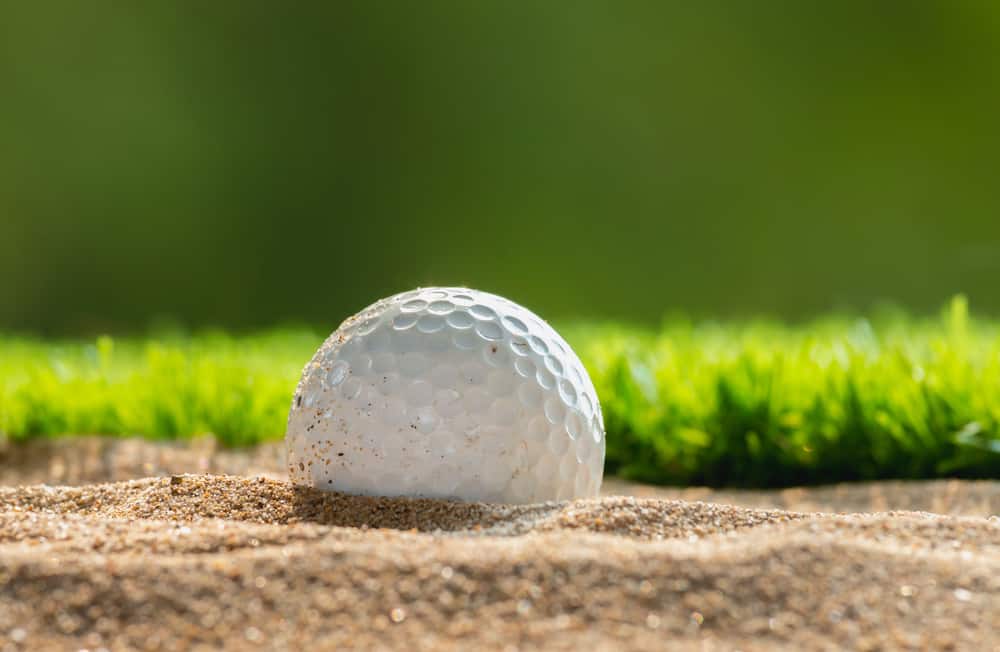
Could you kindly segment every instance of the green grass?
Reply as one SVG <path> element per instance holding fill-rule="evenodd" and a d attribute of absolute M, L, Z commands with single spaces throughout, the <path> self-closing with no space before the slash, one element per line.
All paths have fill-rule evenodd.
<path fill-rule="evenodd" d="M 569 324 L 563 330 L 591 372 L 601 398 L 608 435 L 608 472 L 652 482 L 748 486 L 770 486 L 881 478 L 1000 477 L 1000 322 L 970 318 L 965 300 L 957 297 L 938 319 L 918 319 L 890 311 L 867 319 L 839 316 L 793 326 L 767 321 L 723 323 L 669 320 L 656 331 L 614 324 Z M 90 341 L 54 341 L 0 336 L 0 432 L 15 440 L 41 436 L 94 433 L 172 439 L 210 433 L 233 447 L 281 437 L 297 376 L 324 335 L 306 330 L 280 330 L 249 336 L 233 336 L 220 333 Z"/>
<path fill-rule="evenodd" d="M 304 330 L 279 330 L 256 335 L 236 337 L 216 332 L 187 336 L 176 335 L 142 339 L 114 339 L 102 336 L 95 341 L 50 341 L 0 336 L 0 432 L 13 439 L 69 434 L 139 435 L 157 439 L 174 439 L 213 434 L 226 445 L 239 446 L 282 437 L 292 394 L 303 367 L 324 337 Z"/>

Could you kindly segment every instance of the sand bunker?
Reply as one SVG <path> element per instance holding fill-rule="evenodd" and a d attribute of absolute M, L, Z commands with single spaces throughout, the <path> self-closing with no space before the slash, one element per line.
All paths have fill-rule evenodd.
<path fill-rule="evenodd" d="M 0 488 L 0 634 L 13 649 L 193 649 L 204 647 L 302 649 L 307 645 L 409 649 L 558 649 L 680 646 L 701 649 L 857 648 L 925 648 L 994 649 L 1000 642 L 1000 521 L 913 513 L 835 516 L 630 497 L 519 507 L 351 497 L 306 490 L 265 478 L 188 475 L 73 488 Z"/>
<path fill-rule="evenodd" d="M 209 438 L 174 442 L 158 442 L 135 438 L 74 437 L 60 439 L 38 439 L 19 444 L 0 442 L 0 486 L 37 484 L 76 485 L 192 473 L 264 476 L 282 480 L 287 477 L 283 443 L 268 443 L 244 451 L 221 448 Z M 988 517 L 1000 513 L 1000 481 L 954 481 L 849 483 L 833 486 L 756 491 L 658 487 L 624 482 L 615 478 L 605 478 L 602 494 L 699 501 L 759 508 L 811 512 L 882 512 L 894 510 L 927 511 L 942 514 Z"/>
<path fill-rule="evenodd" d="M 844 515 L 733 506 L 656 497 L 608 496 L 598 500 L 528 506 L 494 506 L 425 500 L 361 498 L 293 487 L 276 476 L 176 475 L 78 487 L 0 486 L 0 650 L 127 649 L 451 649 L 455 650 L 686 649 L 708 650 L 857 649 L 1000 649 L 1000 518 L 897 512 Z M 672 493 L 766 503 L 812 505 L 839 500 L 855 509 L 890 502 L 952 506 L 957 512 L 982 514 L 997 509 L 998 483 L 905 483 L 763 493 L 650 489 L 611 482 L 610 489 L 661 496 Z M 121 443 L 146 452 L 139 469 L 154 474 L 190 462 L 191 450 L 159 452 L 154 464 L 146 444 Z M 272 458 L 258 450 L 225 461 L 239 472 Z M 41 471 L 0 464 L 0 485 L 15 475 Z M 219 455 L 208 454 L 207 471 L 222 471 Z M 107 469 L 115 460 L 112 446 L 98 457 Z M 36 459 L 8 449 L 6 459 Z"/>

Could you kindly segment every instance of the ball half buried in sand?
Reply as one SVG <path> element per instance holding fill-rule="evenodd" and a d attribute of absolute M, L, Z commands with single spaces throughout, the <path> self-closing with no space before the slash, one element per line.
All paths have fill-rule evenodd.
<path fill-rule="evenodd" d="M 601 484 L 605 451 L 604 428 L 596 391 L 582 363 L 561 336 L 529 310 L 495 295 L 463 288 L 424 288 L 385 298 L 345 321 L 325 342 L 305 368 L 293 398 L 286 437 L 290 477 L 297 484 L 357 494 L 429 497 L 488 502 L 527 503 L 597 496 Z"/>

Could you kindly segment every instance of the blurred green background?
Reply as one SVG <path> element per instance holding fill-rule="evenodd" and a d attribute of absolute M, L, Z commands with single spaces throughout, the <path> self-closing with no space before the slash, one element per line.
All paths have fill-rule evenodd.
<path fill-rule="evenodd" d="M 967 291 L 980 311 L 1000 312 L 1000 194 L 996 181 L 1000 134 L 1000 4 L 974 1 L 726 2 L 173 2 L 9 2 L 0 21 L 0 328 L 53 333 L 143 329 L 168 317 L 184 324 L 248 328 L 295 320 L 328 327 L 378 297 L 421 284 L 467 284 L 507 295 L 551 318 L 578 316 L 654 321 L 669 309 L 721 316 L 767 313 L 792 318 L 889 299 L 919 311 L 935 310 L 955 291 Z"/>

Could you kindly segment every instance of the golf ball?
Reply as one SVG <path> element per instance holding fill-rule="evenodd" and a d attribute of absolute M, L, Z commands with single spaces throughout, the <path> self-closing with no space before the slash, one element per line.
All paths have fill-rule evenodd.
<path fill-rule="evenodd" d="M 286 437 L 290 477 L 297 484 L 357 494 L 448 498 L 469 501 L 524 503 L 592 497 L 598 493 L 602 480 L 605 446 L 603 421 L 596 391 L 582 363 L 560 335 L 531 311 L 499 296 L 471 289 L 434 287 L 414 290 L 383 299 L 345 321 L 324 343 L 305 368 L 293 398 Z"/>

